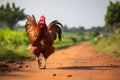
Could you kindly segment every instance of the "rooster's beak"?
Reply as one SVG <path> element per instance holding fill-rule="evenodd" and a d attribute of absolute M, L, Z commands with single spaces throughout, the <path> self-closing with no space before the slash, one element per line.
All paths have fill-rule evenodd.
<path fill-rule="evenodd" d="M 39 22 L 42 24 L 46 24 L 45 23 L 43 20 Z"/>
<path fill-rule="evenodd" d="M 40 26 L 40 28 L 43 28 L 45 26 Z"/>

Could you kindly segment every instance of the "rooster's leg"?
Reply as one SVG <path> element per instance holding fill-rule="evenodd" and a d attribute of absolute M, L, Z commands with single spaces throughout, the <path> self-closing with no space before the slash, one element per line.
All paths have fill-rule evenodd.
<path fill-rule="evenodd" d="M 37 59 L 39 69 L 41 69 L 41 66 L 42 62 L 41 64 L 40 60 L 38 56 Z"/>
<path fill-rule="evenodd" d="M 34 59 L 37 60 L 37 56 L 35 54 Z"/>
<path fill-rule="evenodd" d="M 46 69 L 46 64 L 47 58 L 45 58 L 44 69 Z"/>

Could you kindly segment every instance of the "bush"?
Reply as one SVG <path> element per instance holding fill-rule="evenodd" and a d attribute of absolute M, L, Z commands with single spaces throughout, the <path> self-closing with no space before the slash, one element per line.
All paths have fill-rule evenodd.
<path fill-rule="evenodd" d="M 24 35 L 26 35 L 24 31 L 14 31 L 16 30 L 12 31 L 9 29 L 3 29 L 1 30 L 0 31 L 0 43 L 1 41 L 0 45 L 2 45 L 13 44 L 17 46 L 17 45 L 28 44 L 29 44 L 29 42 L 26 36 Z"/>
<path fill-rule="evenodd" d="M 11 30 L 7 28 L 8 29 L 1 29 L 0 32 L 0 60 L 22 60 L 23 59 L 32 57 L 32 56 L 27 49 L 27 47 L 29 43 L 29 42 L 24 31 L 14 31 L 16 30 L 12 31 Z"/>

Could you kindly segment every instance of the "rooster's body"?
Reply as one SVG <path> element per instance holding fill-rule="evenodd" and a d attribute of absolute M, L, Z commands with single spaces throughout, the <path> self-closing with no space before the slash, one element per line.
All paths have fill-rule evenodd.
<path fill-rule="evenodd" d="M 56 39 L 57 33 L 58 35 L 59 40 L 61 40 L 61 36 L 62 32 L 60 27 L 59 26 L 63 27 L 61 23 L 60 23 L 56 20 L 53 21 L 47 26 L 45 22 L 45 17 L 43 16 L 42 15 L 37 25 L 34 15 L 33 17 L 28 16 L 27 19 L 26 26 L 26 30 L 28 37 L 30 41 L 30 45 L 29 48 L 32 53 L 37 57 L 38 61 L 38 64 L 40 68 L 41 66 L 41 62 L 39 61 L 39 57 L 41 53 L 45 59 L 45 63 L 44 68 L 46 68 L 46 61 L 49 56 L 53 53 L 54 53 L 55 49 L 53 46 L 54 40 Z"/>

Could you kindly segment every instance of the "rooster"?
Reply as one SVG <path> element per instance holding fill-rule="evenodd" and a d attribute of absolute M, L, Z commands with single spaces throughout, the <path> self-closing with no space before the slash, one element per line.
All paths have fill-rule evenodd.
<path fill-rule="evenodd" d="M 63 27 L 63 25 L 59 22 L 56 20 L 52 21 L 47 27 L 46 23 L 45 18 L 46 20 L 45 16 L 41 16 L 39 21 L 37 25 L 37 23 L 34 16 L 30 17 L 32 16 L 28 16 L 27 19 L 25 26 L 27 35 L 29 39 L 30 43 L 29 48 L 31 53 L 32 52 L 37 58 L 38 66 L 40 69 L 42 65 L 40 64 L 42 64 L 39 58 L 40 56 L 40 54 L 42 54 L 44 58 L 45 62 L 44 60 L 44 67 L 42 68 L 46 69 L 46 62 L 49 56 L 53 53 L 54 53 L 55 49 L 53 45 L 54 44 L 54 40 L 56 40 L 57 36 L 58 33 L 58 37 L 61 42 L 61 37 L 62 31 L 60 27 Z"/>

